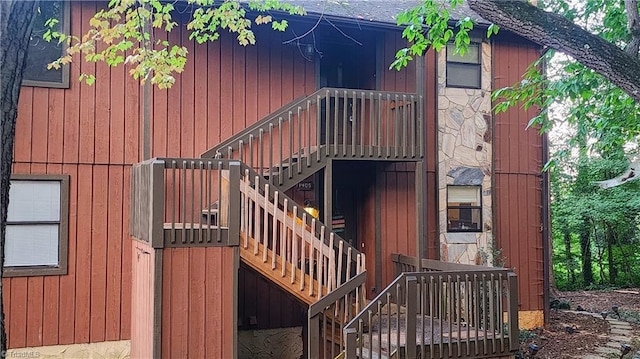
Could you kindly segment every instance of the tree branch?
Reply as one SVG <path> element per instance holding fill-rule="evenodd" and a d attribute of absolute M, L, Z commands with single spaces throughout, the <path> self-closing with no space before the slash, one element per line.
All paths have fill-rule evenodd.
<path fill-rule="evenodd" d="M 505 29 L 539 44 L 547 46 L 563 52 L 573 57 L 585 66 L 601 74 L 632 97 L 636 102 L 640 102 L 640 61 L 614 45 L 599 37 L 590 33 L 564 17 L 544 11 L 521 0 L 468 0 L 469 7 L 481 16 Z"/>

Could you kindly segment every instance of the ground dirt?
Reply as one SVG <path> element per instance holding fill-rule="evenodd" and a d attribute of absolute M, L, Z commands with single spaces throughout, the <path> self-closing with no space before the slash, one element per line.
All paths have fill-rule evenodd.
<path fill-rule="evenodd" d="M 521 336 L 521 348 L 520 357 L 525 358 L 582 358 L 590 354 L 593 355 L 597 346 L 604 346 L 609 335 L 609 325 L 604 319 L 553 309 L 550 312 L 549 323 L 543 328 L 537 328 L 531 331 L 522 331 Z M 613 312 L 613 307 L 617 306 L 621 319 L 630 322 L 633 329 L 632 335 L 640 338 L 640 288 L 598 291 L 557 292 L 557 300 L 564 305 L 569 304 L 571 310 L 582 310 L 597 313 L 606 312 L 607 316 L 619 317 Z M 624 358 L 631 358 L 634 353 L 640 349 L 638 341 L 628 343 L 635 348 Z M 533 357 L 529 345 L 534 344 L 538 346 L 539 350 Z"/>

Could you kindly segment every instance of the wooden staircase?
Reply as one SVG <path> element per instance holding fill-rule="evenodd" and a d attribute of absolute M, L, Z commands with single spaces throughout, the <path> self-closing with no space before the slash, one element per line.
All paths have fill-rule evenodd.
<path fill-rule="evenodd" d="M 241 200 L 240 231 L 240 257 L 246 264 L 300 300 L 310 305 L 309 341 L 316 341 L 322 335 L 323 346 L 333 346 L 330 355 L 334 356 L 341 352 L 344 341 L 342 327 L 356 315 L 365 303 L 365 256 L 303 210 L 283 193 L 301 181 L 325 168 L 331 159 L 406 161 L 420 159 L 424 156 L 422 106 L 422 100 L 416 94 L 324 88 L 296 100 L 204 153 L 203 158 L 219 160 L 238 160 L 243 164 L 240 185 Z M 217 223 L 210 218 L 219 216 L 217 205 L 206 209 L 207 223 Z M 315 322 L 321 312 L 323 329 Z"/>
<path fill-rule="evenodd" d="M 240 182 L 241 203 L 240 218 L 240 255 L 242 260 L 251 267 L 300 300 L 308 304 L 315 303 L 328 293 L 341 286 L 356 275 L 365 271 L 365 257 L 340 237 L 328 231 L 325 226 L 300 208 L 294 201 L 276 189 L 263 178 L 246 166 Z"/>

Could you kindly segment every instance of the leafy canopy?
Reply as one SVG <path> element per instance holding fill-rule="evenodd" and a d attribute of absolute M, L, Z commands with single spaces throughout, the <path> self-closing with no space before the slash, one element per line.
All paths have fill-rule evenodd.
<path fill-rule="evenodd" d="M 187 0 L 183 2 L 169 2 L 158 0 L 111 0 L 106 8 L 97 12 L 90 20 L 90 30 L 80 37 L 67 35 L 51 30 L 45 34 L 45 39 L 66 42 L 68 46 L 66 55 L 49 65 L 53 69 L 72 62 L 73 56 L 82 54 L 87 62 L 104 62 L 111 66 L 115 66 L 125 63 L 131 66 L 130 74 L 143 83 L 148 80 L 160 88 L 170 88 L 175 81 L 175 74 L 182 72 L 187 60 L 187 49 L 160 38 L 155 38 L 154 33 L 161 31 L 171 32 L 176 26 L 177 6 L 186 7 L 179 12 L 188 10 L 192 14 L 186 26 L 190 33 L 189 38 L 201 43 L 218 40 L 221 30 L 226 30 L 237 35 L 237 42 L 244 46 L 255 44 L 255 36 L 252 30 L 252 25 L 270 24 L 274 30 L 284 31 L 288 24 L 285 19 L 277 20 L 269 11 L 279 11 L 294 15 L 305 15 L 304 9 L 278 0 L 255 0 L 242 4 L 236 0 Z M 95 75 L 82 73 L 80 78 L 90 85 L 94 83 Z M 248 9 L 258 14 L 252 19 L 248 18 Z M 51 19 L 46 24 L 52 29 L 57 20 Z"/>

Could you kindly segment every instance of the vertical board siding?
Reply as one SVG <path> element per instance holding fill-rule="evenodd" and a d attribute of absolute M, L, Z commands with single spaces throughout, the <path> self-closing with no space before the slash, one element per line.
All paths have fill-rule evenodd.
<path fill-rule="evenodd" d="M 495 148 L 494 176 L 495 202 L 494 222 L 497 243 L 507 260 L 507 266 L 515 268 L 519 279 L 519 290 L 520 310 L 543 310 L 543 260 L 542 216 L 542 185 L 540 172 L 542 165 L 542 138 L 535 129 L 525 130 L 530 118 L 536 115 L 536 109 L 532 108 L 527 111 L 517 108 L 512 108 L 506 112 L 495 115 Z M 493 49 L 495 88 L 501 88 L 519 82 L 528 65 L 538 58 L 538 52 L 534 44 L 496 41 Z"/>
<path fill-rule="evenodd" d="M 235 286 L 234 279 L 238 274 L 234 264 L 238 255 L 237 248 L 225 247 L 213 247 L 211 248 L 173 248 L 163 250 L 162 319 L 162 357 L 167 358 L 185 357 L 198 358 L 225 358 L 232 357 L 233 347 Z"/>
<path fill-rule="evenodd" d="M 244 47 L 238 46 L 234 37 L 223 33 L 217 42 L 195 46 L 186 33 L 175 32 L 168 35 L 171 41 L 180 42 L 190 50 L 184 74 L 178 77 L 174 86 L 168 90 L 153 89 L 153 120 L 152 157 L 198 157 L 213 146 L 256 122 L 265 116 L 297 98 L 315 91 L 315 67 L 299 54 L 295 46 L 281 46 L 286 35 L 259 27 L 256 31 L 257 44 Z"/>
<path fill-rule="evenodd" d="M 238 317 L 239 321 L 238 326 L 238 330 L 256 330 L 302 326 L 306 324 L 308 307 L 296 300 L 277 285 L 246 265 L 241 264 L 239 273 L 238 284 Z"/>
<path fill-rule="evenodd" d="M 17 174 L 64 174 L 70 176 L 68 243 L 68 273 L 60 276 L 3 279 L 9 348 L 129 339 L 143 328 L 132 325 L 132 295 L 137 297 L 143 287 L 132 288 L 132 271 L 141 265 L 128 234 L 130 166 L 141 160 L 141 86 L 128 75 L 128 69 L 76 61 L 70 65 L 70 89 L 22 88 L 19 103 L 13 171 Z M 302 58 L 297 47 L 281 45 L 288 36 L 260 27 L 256 29 L 257 45 L 244 48 L 238 45 L 232 36 L 223 35 L 218 42 L 196 46 L 183 31 L 173 31 L 168 40 L 188 46 L 189 57 L 185 71 L 170 90 L 153 89 L 151 150 L 154 157 L 167 156 L 198 157 L 205 151 L 298 97 L 314 92 L 316 84 L 315 64 Z M 164 356 L 228 357 L 232 355 L 233 329 L 233 295 L 229 282 L 234 275 L 233 249 L 172 249 L 163 255 L 163 283 L 168 289 L 163 292 L 163 333 L 162 350 Z M 411 217 L 414 204 L 414 170 L 400 165 L 380 173 L 377 178 L 383 191 L 383 263 L 385 283 L 394 277 L 389 254 L 395 251 L 415 252 L 415 218 Z M 241 303 L 245 311 L 270 312 L 264 323 L 282 326 L 298 326 L 301 320 L 292 309 L 301 306 L 270 283 L 260 283 L 246 275 L 247 283 L 255 283 L 265 300 Z M 398 34 L 383 35 L 382 64 L 376 64 L 384 72 L 380 89 L 392 91 L 414 91 L 414 65 L 400 72 L 386 70 L 397 48 L 404 45 Z M 71 30 L 75 35 L 87 32 L 89 19 L 99 7 L 93 2 L 71 2 Z M 84 72 L 98 75 L 96 86 L 86 86 L 75 81 Z M 369 256 L 368 268 L 374 268 L 373 256 Z M 196 335 L 203 327 L 207 337 Z M 192 328 L 186 324 L 189 319 L 195 320 Z M 218 305 L 208 305 L 212 297 Z"/>
<path fill-rule="evenodd" d="M 137 241 L 133 241 L 131 255 L 133 259 L 132 266 L 133 271 L 132 284 L 132 306 L 133 310 L 132 315 L 136 320 L 132 321 L 131 337 L 132 341 L 131 350 L 131 358 L 153 358 L 154 306 L 154 283 L 155 251 L 149 244 Z"/>
<path fill-rule="evenodd" d="M 395 278 L 395 268 L 391 260 L 392 253 L 399 253 L 416 256 L 416 237 L 415 188 L 415 166 L 404 163 L 391 163 L 384 166 L 382 171 L 378 171 L 376 187 L 381 193 L 381 203 L 376 205 L 381 206 L 381 226 L 382 236 L 381 240 L 382 278 L 382 284 L 383 288 Z M 375 262 L 369 261 L 366 268 L 373 273 L 367 276 L 375 276 Z"/>
<path fill-rule="evenodd" d="M 60 276 L 39 276 L 3 279 L 9 343 L 10 348 L 130 339 L 131 275 L 131 241 L 127 232 L 129 190 L 128 186 L 129 166 L 139 160 L 138 138 L 139 84 L 129 77 L 125 68 L 112 69 L 103 64 L 96 65 L 77 61 L 70 65 L 71 79 L 77 79 L 81 72 L 95 72 L 98 80 L 95 86 L 91 87 L 72 81 L 69 89 L 55 89 L 22 87 L 19 102 L 13 174 L 64 174 L 70 177 L 68 241 L 68 273 Z M 72 33 L 79 33 L 88 31 L 88 20 L 97 10 L 96 4 L 88 2 L 72 2 Z"/>

